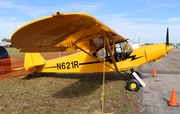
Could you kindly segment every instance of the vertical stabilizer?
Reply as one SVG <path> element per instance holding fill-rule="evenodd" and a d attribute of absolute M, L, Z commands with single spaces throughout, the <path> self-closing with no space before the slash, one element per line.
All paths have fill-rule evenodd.
<path fill-rule="evenodd" d="M 46 62 L 44 58 L 42 57 L 40 53 L 25 53 L 24 64 L 25 70 L 29 72 L 34 72 L 35 70 L 35 66 L 45 65 L 45 61 Z"/>

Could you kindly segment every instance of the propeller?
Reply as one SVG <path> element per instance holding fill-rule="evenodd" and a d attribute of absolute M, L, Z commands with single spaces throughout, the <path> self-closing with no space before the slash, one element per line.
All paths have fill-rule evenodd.
<path fill-rule="evenodd" d="M 174 48 L 172 47 L 174 46 L 169 45 L 169 29 L 167 27 L 166 38 L 166 47 L 167 53 Z"/>
<path fill-rule="evenodd" d="M 169 29 L 167 27 L 166 38 L 166 45 L 169 46 Z"/>

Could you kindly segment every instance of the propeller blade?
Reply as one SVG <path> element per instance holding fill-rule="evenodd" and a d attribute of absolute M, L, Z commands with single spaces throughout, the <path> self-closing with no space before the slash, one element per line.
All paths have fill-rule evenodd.
<path fill-rule="evenodd" d="M 166 38 L 166 45 L 169 46 L 169 29 L 167 27 Z"/>
<path fill-rule="evenodd" d="M 166 40 L 166 47 L 167 53 L 174 48 L 172 47 L 174 46 L 169 45 L 169 29 L 167 27 Z"/>

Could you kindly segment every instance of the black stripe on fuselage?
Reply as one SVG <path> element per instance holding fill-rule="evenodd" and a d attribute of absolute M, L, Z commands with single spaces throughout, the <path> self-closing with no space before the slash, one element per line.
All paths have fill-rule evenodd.
<path fill-rule="evenodd" d="M 99 61 L 91 61 L 93 62 L 89 62 L 79 63 L 79 65 L 86 65 L 91 64 L 102 63 Z M 104 61 L 107 62 L 107 60 Z"/>

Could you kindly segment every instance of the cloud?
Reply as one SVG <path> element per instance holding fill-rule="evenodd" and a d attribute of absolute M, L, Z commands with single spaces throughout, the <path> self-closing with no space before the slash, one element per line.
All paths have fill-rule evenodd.
<path fill-rule="evenodd" d="M 12 2 L 6 1 L 0 1 L 0 6 L 6 8 L 13 8 L 18 6 Z"/>
<path fill-rule="evenodd" d="M 90 3 L 79 4 L 77 3 L 69 3 L 71 4 L 67 4 L 66 3 L 65 8 L 62 9 L 67 10 L 73 11 L 75 10 L 78 11 L 76 10 L 87 12 L 94 11 L 99 9 L 100 4 L 96 3 L 98 4 Z"/>
<path fill-rule="evenodd" d="M 30 21 L 35 19 L 40 18 L 45 16 L 50 15 L 57 11 L 67 12 L 70 11 L 80 11 L 89 12 L 98 10 L 99 6 L 100 8 L 102 4 L 100 3 L 63 3 L 64 5 L 61 4 L 61 5 L 56 4 L 51 6 L 52 5 L 48 5 L 46 8 L 44 5 L 30 5 L 26 2 L 20 1 L 12 2 L 14 1 L 5 1 L 1 0 L 0 3 L 0 8 L 2 12 L 0 14 L 0 30 L 1 34 L 0 35 L 0 39 L 4 37 L 10 37 L 10 36 L 17 28 Z"/>
<path fill-rule="evenodd" d="M 7 20 L 4 18 L 5 19 L 1 18 L 0 21 L 0 26 L 1 24 L 0 29 L 1 34 L 0 35 L 0 39 L 6 38 L 10 38 L 14 31 L 24 24 L 26 23 L 24 22 L 14 22 L 14 19 L 13 18 L 9 20 Z"/>
<path fill-rule="evenodd" d="M 170 41 L 176 42 L 180 42 L 179 38 L 180 38 L 179 30 L 180 26 L 180 17 L 171 17 L 167 19 L 157 18 L 148 18 L 140 17 L 134 18 L 136 17 L 127 18 L 127 15 L 123 13 L 124 14 L 113 14 L 101 15 L 97 15 L 96 19 L 97 18 L 111 28 L 120 34 L 125 37 L 133 40 L 136 41 L 140 38 L 141 38 L 142 42 L 165 42 L 165 36 L 166 28 L 169 27 L 170 29 L 170 37 L 172 37 Z M 32 20 L 48 15 L 50 15 L 56 11 L 68 12 L 71 11 L 82 11 L 88 13 L 93 13 L 100 10 L 104 6 L 104 2 L 90 3 L 91 2 L 81 3 L 64 3 L 64 5 L 60 5 L 56 4 L 52 5 L 53 6 L 49 5 L 47 7 L 43 6 L 39 6 L 33 5 L 33 6 L 21 1 L 21 2 L 4 1 L 0 0 L 0 9 L 5 8 L 1 11 L 6 11 L 12 15 L 6 15 L 5 17 L 1 16 L 2 14 L 1 12 L 0 17 L 0 29 L 1 35 L 0 33 L 0 38 L 10 37 L 15 30 L 24 24 Z M 158 6 L 159 5 L 162 7 L 177 7 L 180 3 L 178 0 L 171 1 L 171 0 L 158 1 L 152 0 L 132 0 L 132 1 L 140 3 L 144 3 L 149 6 L 154 7 Z M 175 4 L 177 5 L 173 5 L 173 3 Z"/>
<path fill-rule="evenodd" d="M 180 17 L 173 17 L 169 19 L 168 18 L 167 22 L 178 23 L 180 23 Z"/>
<path fill-rule="evenodd" d="M 180 1 L 178 0 L 132 0 L 133 2 L 144 3 L 149 6 L 154 7 L 160 7 L 158 8 L 163 7 L 179 7 L 180 5 Z"/>
<path fill-rule="evenodd" d="M 93 11 L 98 10 L 99 7 L 101 7 L 102 3 L 63 3 L 64 5 L 60 4 L 62 5 L 56 5 L 56 4 L 52 6 L 50 5 L 46 7 L 44 6 L 27 5 L 29 4 L 22 2 L 16 2 L 16 3 L 12 1 L 0 1 L 0 6 L 1 8 L 5 8 L 5 9 L 10 11 L 10 10 L 16 13 L 17 14 L 26 15 L 30 17 L 35 18 L 41 17 L 46 15 L 50 15 L 54 13 L 56 11 L 61 11 L 65 12 L 72 11 L 80 11 L 89 12 Z"/>
<path fill-rule="evenodd" d="M 105 15 L 101 17 L 99 17 L 100 20 L 115 31 L 121 35 L 132 40 L 137 42 L 138 38 L 141 38 L 142 42 L 162 43 L 166 42 L 165 41 L 166 29 L 168 26 L 170 30 L 170 41 L 175 42 L 180 42 L 180 34 L 178 34 L 179 29 L 180 27 L 180 23 L 176 24 L 178 23 L 175 24 L 174 20 L 179 22 L 179 18 L 172 18 L 166 20 L 160 19 L 148 18 L 126 18 L 119 14 L 113 14 L 111 15 Z"/>

